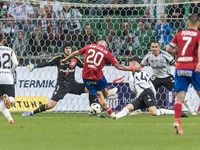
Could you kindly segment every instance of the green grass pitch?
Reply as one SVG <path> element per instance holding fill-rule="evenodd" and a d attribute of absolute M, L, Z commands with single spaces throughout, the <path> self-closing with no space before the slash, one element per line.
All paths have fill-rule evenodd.
<path fill-rule="evenodd" d="M 132 116 L 128 116 L 117 120 L 113 120 L 109 118 L 103 118 L 92 116 L 86 114 L 54 113 L 43 113 L 28 117 L 22 117 L 20 113 L 11 113 L 16 123 L 12 125 L 9 124 L 3 114 L 0 115 L 0 150 L 196 150 L 200 149 L 200 120 L 199 115 L 195 116 L 189 115 L 189 118 L 181 118 L 184 135 L 175 135 L 173 125 L 174 119 L 174 115 L 156 116 L 152 116 L 149 114 L 144 114 Z"/>

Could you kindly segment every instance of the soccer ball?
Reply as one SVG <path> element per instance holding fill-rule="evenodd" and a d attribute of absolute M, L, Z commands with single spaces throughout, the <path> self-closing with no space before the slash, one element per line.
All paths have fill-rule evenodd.
<path fill-rule="evenodd" d="M 90 113 L 93 114 L 97 114 L 101 112 L 101 108 L 100 104 L 96 103 L 92 103 L 89 109 Z"/>

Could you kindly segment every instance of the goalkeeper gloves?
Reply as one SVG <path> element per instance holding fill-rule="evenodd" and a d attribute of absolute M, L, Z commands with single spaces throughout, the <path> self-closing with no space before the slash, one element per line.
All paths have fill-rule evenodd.
<path fill-rule="evenodd" d="M 37 68 L 37 65 L 36 64 L 32 64 L 30 60 L 29 65 L 27 65 L 28 70 L 31 72 L 36 68 Z"/>

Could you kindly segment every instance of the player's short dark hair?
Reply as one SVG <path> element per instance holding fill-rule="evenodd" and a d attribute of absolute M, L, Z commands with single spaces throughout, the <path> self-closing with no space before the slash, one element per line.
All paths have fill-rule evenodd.
<path fill-rule="evenodd" d="M 63 51 L 64 53 L 64 49 L 67 47 L 71 47 L 72 49 L 72 43 L 70 42 L 64 42 L 63 47 Z"/>
<path fill-rule="evenodd" d="M 199 23 L 199 17 L 195 14 L 191 14 L 188 18 L 188 20 L 193 24 L 191 25 L 195 25 L 198 21 Z"/>
<path fill-rule="evenodd" d="M 4 35 L 1 31 L 0 34 L 0 42 L 4 39 Z"/>
<path fill-rule="evenodd" d="M 133 57 L 128 60 L 129 62 L 134 61 L 138 62 L 140 64 L 141 63 L 141 59 L 137 56 L 135 56 Z"/>
<path fill-rule="evenodd" d="M 105 41 L 107 43 L 106 39 L 102 38 L 98 38 L 97 42 L 101 41 Z"/>
<path fill-rule="evenodd" d="M 157 43 L 160 47 L 160 43 L 158 41 L 154 41 L 150 44 L 155 43 Z"/>

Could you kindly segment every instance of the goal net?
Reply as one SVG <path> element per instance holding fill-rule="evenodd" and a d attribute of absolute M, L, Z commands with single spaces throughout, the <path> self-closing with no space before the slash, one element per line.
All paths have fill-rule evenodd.
<path fill-rule="evenodd" d="M 150 51 L 150 45 L 152 41 L 158 40 L 163 51 L 174 35 L 186 27 L 186 21 L 189 14 L 194 13 L 200 16 L 199 9 L 200 4 L 196 1 L 164 0 L 67 0 L 60 1 L 50 0 L 46 1 L 28 0 L 9 0 L 1 2 L 0 25 L 1 32 L 5 35 L 4 39 L 5 45 L 11 47 L 15 52 L 19 61 L 19 65 L 14 75 L 15 83 L 16 100 L 14 106 L 12 106 L 11 111 L 30 111 L 38 108 L 40 104 L 49 103 L 56 84 L 57 72 L 56 66 L 39 68 L 30 73 L 26 67 L 30 61 L 33 63 L 39 63 L 47 61 L 56 56 L 63 54 L 63 43 L 66 41 L 73 43 L 73 51 L 80 49 L 89 44 L 95 43 L 99 37 L 105 38 L 108 43 L 108 48 L 120 63 L 127 65 L 127 60 L 136 54 L 142 58 Z M 106 100 L 114 111 L 120 111 L 124 106 L 134 100 L 135 95 L 130 90 L 128 83 L 128 72 L 124 72 L 114 69 L 113 66 L 108 65 L 104 67 L 104 74 L 108 82 L 108 88 L 118 87 L 118 93 L 115 95 Z M 83 94 L 79 96 L 67 94 L 56 106 L 52 111 L 71 111 L 75 112 L 80 111 L 88 111 L 89 105 L 88 94 Z M 174 95 L 163 87 L 158 90 L 157 97 L 157 104 L 158 108 L 162 108 L 173 109 Z M 193 108 L 197 110 L 199 103 L 199 99 L 192 87 L 187 97 Z M 77 81 L 82 83 L 81 73 L 83 69 L 76 68 L 75 76 Z M 152 73 L 151 67 L 145 67 L 150 77 Z M 84 61 L 84 56 L 79 57 Z M 174 72 L 174 67 L 172 66 L 172 72 Z"/>

